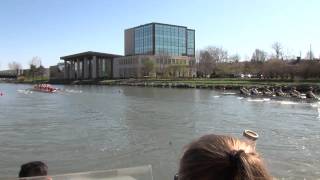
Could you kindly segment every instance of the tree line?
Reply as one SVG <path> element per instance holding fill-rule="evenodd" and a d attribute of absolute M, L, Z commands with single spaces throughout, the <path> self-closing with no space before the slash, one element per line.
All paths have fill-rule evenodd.
<path fill-rule="evenodd" d="M 19 63 L 15 61 L 8 63 L 8 67 L 10 71 L 11 70 L 16 71 L 20 78 L 22 77 L 34 80 L 37 79 L 42 79 L 45 75 L 46 70 L 44 66 L 42 64 L 42 60 L 40 57 L 36 56 L 32 58 L 29 63 L 29 69 L 23 70 L 22 65 Z"/>
<path fill-rule="evenodd" d="M 269 56 L 267 52 L 260 49 L 255 49 L 250 59 L 249 58 L 240 62 L 240 57 L 238 54 L 228 55 L 228 51 L 220 47 L 211 46 L 198 51 L 196 57 L 197 61 L 196 66 L 198 77 L 238 77 L 242 75 L 249 75 L 257 78 L 270 79 L 291 79 L 289 80 L 298 79 L 320 79 L 320 60 L 314 57 L 314 53 L 311 50 L 307 52 L 305 58 L 284 55 L 283 50 L 283 46 L 278 41 L 272 44 L 273 51 Z"/>

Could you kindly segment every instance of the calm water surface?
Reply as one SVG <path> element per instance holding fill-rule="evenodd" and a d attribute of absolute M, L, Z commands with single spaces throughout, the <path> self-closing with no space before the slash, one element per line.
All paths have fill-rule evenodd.
<path fill-rule="evenodd" d="M 25 91 L 31 85 L 0 84 L 0 90 L 6 94 L 0 98 L 0 174 L 4 177 L 16 177 L 21 164 L 28 161 L 41 160 L 47 163 L 51 174 L 118 168 L 149 164 L 153 165 L 153 172 L 156 180 L 172 180 L 177 170 L 177 166 L 183 147 L 193 139 L 207 133 L 228 134 L 240 137 L 243 129 L 253 129 L 259 132 L 261 137 L 258 141 L 257 148 L 262 154 L 273 175 L 279 178 L 292 179 L 315 179 L 320 178 L 320 104 L 316 103 L 311 104 L 275 101 L 258 101 L 250 99 L 242 99 L 235 95 L 226 95 L 219 91 L 188 89 L 171 89 L 127 87 L 89 86 L 59 86 L 64 91 L 56 94 L 49 94 Z"/>

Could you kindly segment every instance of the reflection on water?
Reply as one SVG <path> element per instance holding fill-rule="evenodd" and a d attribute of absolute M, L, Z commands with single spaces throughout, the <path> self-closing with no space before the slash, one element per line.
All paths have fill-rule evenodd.
<path fill-rule="evenodd" d="M 320 119 L 320 103 L 318 103 L 317 106 L 318 115 L 318 119 Z"/>
<path fill-rule="evenodd" d="M 58 86 L 62 91 L 55 94 L 50 94 L 28 91 L 29 85 L 16 85 L 0 84 L 0 90 L 6 94 L 0 98 L 0 174 L 6 176 L 16 176 L 20 164 L 33 160 L 42 160 L 48 163 L 50 170 L 52 174 L 119 168 L 148 164 L 152 164 L 155 179 L 171 179 L 177 170 L 177 166 L 183 147 L 193 139 L 207 133 L 229 134 L 240 137 L 243 129 L 255 129 L 261 136 L 257 144 L 258 149 L 266 160 L 273 175 L 280 178 L 311 179 L 319 178 L 320 160 L 320 135 L 319 131 L 320 107 L 319 103 L 312 104 L 286 101 L 278 101 L 267 99 L 251 99 L 239 97 L 233 93 L 208 90 L 125 87 L 91 86 Z"/>
<path fill-rule="evenodd" d="M 318 117 L 316 118 L 320 119 L 320 102 L 315 103 L 311 104 L 311 107 L 316 108 L 318 113 Z"/>

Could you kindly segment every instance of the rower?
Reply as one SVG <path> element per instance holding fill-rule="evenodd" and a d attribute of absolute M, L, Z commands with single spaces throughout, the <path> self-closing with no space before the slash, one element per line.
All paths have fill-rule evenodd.
<path fill-rule="evenodd" d="M 241 87 L 243 88 L 240 88 L 240 94 L 246 95 L 250 95 L 249 89 L 248 91 L 245 87 Z"/>
<path fill-rule="evenodd" d="M 285 94 L 282 90 L 282 88 L 280 86 L 276 91 L 276 95 L 279 96 L 284 96 Z"/>
<path fill-rule="evenodd" d="M 250 91 L 252 95 L 259 95 L 259 90 L 258 92 L 257 88 L 251 88 Z"/>
<path fill-rule="evenodd" d="M 306 94 L 306 98 L 318 99 L 317 98 L 316 96 L 313 92 L 313 88 L 311 87 L 309 87 L 309 89 Z"/>
<path fill-rule="evenodd" d="M 290 95 L 294 97 L 300 97 L 301 95 L 301 93 L 295 89 L 297 88 L 295 87 L 294 86 L 291 90 Z"/>
<path fill-rule="evenodd" d="M 264 95 L 271 95 L 272 93 L 272 92 L 266 85 L 263 89 L 263 91 L 262 91 Z"/>

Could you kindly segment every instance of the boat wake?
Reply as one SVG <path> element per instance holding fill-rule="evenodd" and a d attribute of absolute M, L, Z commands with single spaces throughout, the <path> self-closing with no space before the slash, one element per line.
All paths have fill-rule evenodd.
<path fill-rule="evenodd" d="M 20 89 L 16 91 L 19 92 L 17 93 L 28 95 L 28 94 L 32 94 L 34 92 L 32 90 L 26 89 Z"/>
<path fill-rule="evenodd" d="M 62 90 L 61 91 L 68 93 L 76 93 L 74 94 L 82 93 L 82 90 L 66 89 Z"/>
<path fill-rule="evenodd" d="M 285 105 L 295 105 L 300 104 L 298 102 L 288 101 L 278 101 L 280 104 Z"/>
<path fill-rule="evenodd" d="M 228 92 L 226 92 L 221 94 L 225 95 L 236 95 L 238 93 Z"/>
<path fill-rule="evenodd" d="M 317 108 L 318 115 L 317 119 L 319 119 L 320 121 L 320 102 L 315 103 L 309 104 L 312 106 L 310 107 Z"/>
<path fill-rule="evenodd" d="M 270 98 L 263 98 L 261 99 L 249 99 L 246 101 L 251 102 L 267 102 L 271 100 Z"/>
<path fill-rule="evenodd" d="M 310 106 L 316 108 L 320 108 L 320 102 L 318 102 L 316 103 L 309 104 L 312 105 Z"/>

